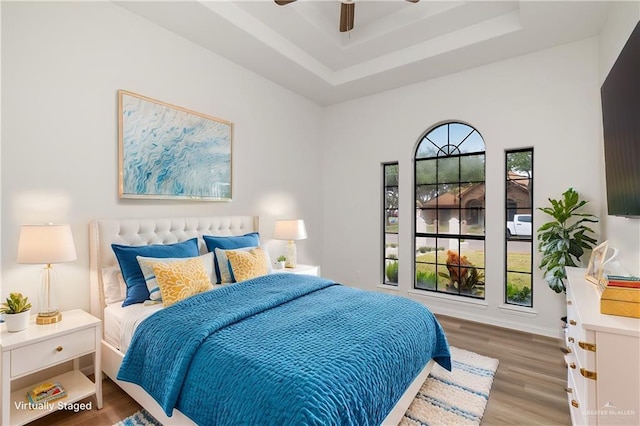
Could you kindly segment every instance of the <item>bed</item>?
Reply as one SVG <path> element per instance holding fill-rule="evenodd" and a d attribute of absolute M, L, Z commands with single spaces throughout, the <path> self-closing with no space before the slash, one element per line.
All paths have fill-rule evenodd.
<path fill-rule="evenodd" d="M 406 299 L 353 289 L 323 278 L 290 274 L 271 274 L 228 286 L 219 286 L 165 308 L 160 305 L 132 304 L 123 308 L 120 303 L 111 303 L 103 282 L 109 279 L 107 272 L 119 269 L 111 244 L 138 246 L 153 244 L 171 244 L 197 238 L 200 253 L 206 253 L 203 236 L 239 236 L 259 231 L 259 219 L 252 216 L 95 220 L 90 223 L 91 313 L 103 319 L 103 372 L 163 424 L 283 423 L 398 424 L 436 360 L 445 367 L 449 365 L 448 347 L 439 324 L 425 308 Z M 417 326 L 415 331 L 398 333 L 394 315 L 405 311 Z M 165 332 L 172 328 L 182 335 L 173 349 Z M 371 328 L 370 308 L 365 303 L 371 303 L 382 322 Z M 372 348 L 372 341 L 390 340 L 386 346 Z M 260 408 L 265 410 L 252 419 L 244 415 Z M 158 377 L 176 378 L 172 383 L 156 383 Z M 160 360 L 175 359 L 180 361 L 165 366 Z M 324 306 L 332 306 L 331 312 L 320 312 Z M 281 410 L 299 404 L 297 409 Z M 190 327 L 198 322 L 200 328 Z"/>

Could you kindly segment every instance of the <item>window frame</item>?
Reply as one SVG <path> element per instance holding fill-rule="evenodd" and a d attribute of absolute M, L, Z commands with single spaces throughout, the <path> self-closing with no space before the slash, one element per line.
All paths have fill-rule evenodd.
<path fill-rule="evenodd" d="M 505 305 L 526 308 L 533 308 L 534 304 L 533 268 L 535 226 L 534 211 L 534 186 L 535 182 L 534 173 L 534 147 L 505 150 L 504 162 L 505 184 L 505 191 L 504 195 L 505 205 L 504 256 L 504 281 L 503 290 L 504 296 L 503 300 Z M 530 168 L 530 175 L 526 179 L 528 180 L 527 187 L 529 198 L 528 206 L 522 207 L 518 207 L 514 200 L 509 197 L 509 182 L 519 179 L 510 179 L 510 173 L 508 159 L 509 154 L 530 152 L 531 161 Z M 508 288 L 510 274 L 529 275 L 529 287 L 530 295 L 528 304 L 518 303 L 509 300 Z M 529 264 L 529 272 L 514 270 L 509 269 L 509 242 L 517 242 L 521 244 L 528 242 L 530 255 Z M 509 221 L 513 221 L 514 214 L 529 214 L 531 219 L 531 235 L 529 239 L 515 238 L 509 239 L 507 229 Z"/>
<path fill-rule="evenodd" d="M 439 252 L 440 240 L 446 241 L 457 240 L 456 254 L 460 255 L 462 240 L 482 241 L 483 264 L 474 268 L 484 274 L 486 266 L 486 145 L 479 131 L 469 124 L 458 121 L 448 121 L 436 125 L 427 130 L 418 141 L 414 153 L 413 187 L 414 191 L 413 230 L 413 289 L 481 300 L 486 300 L 486 289 L 483 280 L 482 285 L 482 296 L 463 292 L 458 288 L 457 292 L 439 289 L 438 274 L 447 265 L 440 258 Z M 418 230 L 418 211 L 422 212 L 433 210 L 437 219 L 443 210 L 439 206 L 439 199 L 442 194 L 437 193 L 442 185 L 450 185 L 468 190 L 476 186 L 482 190 L 482 198 L 481 207 L 468 208 L 463 206 L 461 202 L 451 210 L 455 211 L 459 220 L 457 233 L 441 233 L 438 228 L 431 232 L 422 232 Z M 421 145 L 427 141 L 435 146 L 439 146 L 428 137 L 432 132 L 439 131 L 443 126 L 447 126 L 446 133 L 447 144 L 439 147 L 432 155 L 424 156 L 426 150 L 421 153 Z M 464 159 L 478 157 L 482 162 L 482 179 L 462 179 Z M 422 249 L 416 245 L 419 238 L 434 239 L 436 256 L 433 262 L 418 261 L 418 250 Z M 462 233 L 462 218 L 472 214 L 472 209 L 477 216 L 482 218 L 482 234 Z M 451 159 L 457 169 L 457 180 L 450 182 L 439 180 L 441 161 L 445 159 Z M 435 278 L 434 288 L 419 287 L 418 268 L 420 264 L 432 265 L 435 270 L 435 277 L 421 277 L 431 281 Z M 435 183 L 431 182 L 421 183 L 418 177 L 420 165 L 426 162 L 435 162 Z M 431 186 L 436 192 L 436 196 L 427 202 L 435 199 L 435 208 L 418 207 L 422 202 L 418 196 L 419 188 Z M 475 132 L 482 143 L 482 150 L 475 149 L 470 152 L 464 152 L 458 148 Z M 451 139 L 451 125 L 461 125 L 471 129 L 469 133 L 454 146 Z M 459 275 L 464 266 L 458 265 L 457 270 Z"/>
<path fill-rule="evenodd" d="M 396 235 L 396 247 L 399 251 L 399 229 L 395 232 L 388 232 L 387 228 L 389 216 L 398 218 L 399 209 L 400 205 L 399 200 L 399 164 L 397 160 L 391 162 L 385 162 L 381 163 L 382 175 L 382 189 L 381 216 L 382 246 L 381 250 L 382 256 L 382 262 L 381 281 L 383 285 L 398 287 L 397 269 L 399 260 L 397 254 L 395 260 L 387 255 L 388 235 Z M 387 206 L 387 196 L 389 188 L 396 188 L 397 199 L 395 208 Z M 397 171 L 396 176 L 396 185 L 388 185 L 387 178 L 387 168 L 395 166 Z M 388 279 L 387 272 L 387 266 L 392 263 L 396 263 L 396 281 L 394 282 Z M 395 216 L 390 216 L 388 212 L 395 209 Z M 399 228 L 399 219 L 395 223 Z"/>

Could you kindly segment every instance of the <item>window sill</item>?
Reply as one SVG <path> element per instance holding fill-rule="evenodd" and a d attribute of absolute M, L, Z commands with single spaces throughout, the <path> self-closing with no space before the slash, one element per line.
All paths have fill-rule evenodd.
<path fill-rule="evenodd" d="M 412 289 L 407 292 L 412 295 L 417 295 L 422 297 L 438 299 L 446 300 L 451 302 L 482 307 L 487 308 L 489 304 L 484 300 L 480 299 L 476 299 L 469 297 L 457 296 L 446 294 L 439 293 L 432 291 L 427 291 Z"/>
<path fill-rule="evenodd" d="M 378 288 L 386 290 L 398 291 L 398 286 L 391 285 L 385 284 L 378 284 L 377 287 Z"/>
<path fill-rule="evenodd" d="M 498 307 L 504 313 L 533 318 L 538 316 L 538 312 L 533 308 L 507 304 L 503 304 Z"/>

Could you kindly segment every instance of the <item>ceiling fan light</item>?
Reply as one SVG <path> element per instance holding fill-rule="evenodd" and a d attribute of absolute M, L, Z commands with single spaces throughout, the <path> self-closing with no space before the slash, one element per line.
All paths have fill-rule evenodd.
<path fill-rule="evenodd" d="M 351 31 L 354 27 L 355 8 L 355 4 L 354 0 L 341 0 L 341 7 L 339 24 L 339 28 L 340 32 L 346 32 Z M 275 3 L 280 6 L 284 6 L 294 2 L 297 0 L 274 0 Z M 405 0 L 412 3 L 416 3 L 420 0 Z"/>

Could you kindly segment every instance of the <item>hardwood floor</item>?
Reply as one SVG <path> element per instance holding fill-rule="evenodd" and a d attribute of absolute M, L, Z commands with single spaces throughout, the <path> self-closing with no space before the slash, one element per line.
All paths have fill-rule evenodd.
<path fill-rule="evenodd" d="M 500 364 L 496 373 L 482 425 L 571 425 L 567 397 L 564 389 L 566 384 L 566 372 L 560 340 L 443 316 L 437 316 L 447 335 L 450 345 L 499 359 Z M 109 379 L 103 381 L 104 406 L 103 410 L 96 410 L 94 397 L 86 401 L 93 401 L 93 410 L 76 413 L 70 412 L 56 412 L 30 424 L 39 426 L 70 425 L 111 425 L 138 410 L 140 406 Z"/>
<path fill-rule="evenodd" d="M 494 379 L 487 407 L 481 425 L 571 425 L 567 396 L 565 389 L 567 373 L 563 356 L 561 340 L 477 323 L 444 316 L 437 316 L 447 336 L 450 345 L 498 359 L 500 363 Z"/>
<path fill-rule="evenodd" d="M 84 425 L 107 426 L 112 425 L 140 409 L 140 406 L 113 382 L 108 378 L 103 381 L 103 409 L 97 411 L 95 397 L 86 398 L 83 402 L 92 402 L 92 409 L 88 410 L 80 411 L 76 413 L 72 411 L 57 411 L 33 422 L 28 426 L 77 426 Z"/>

